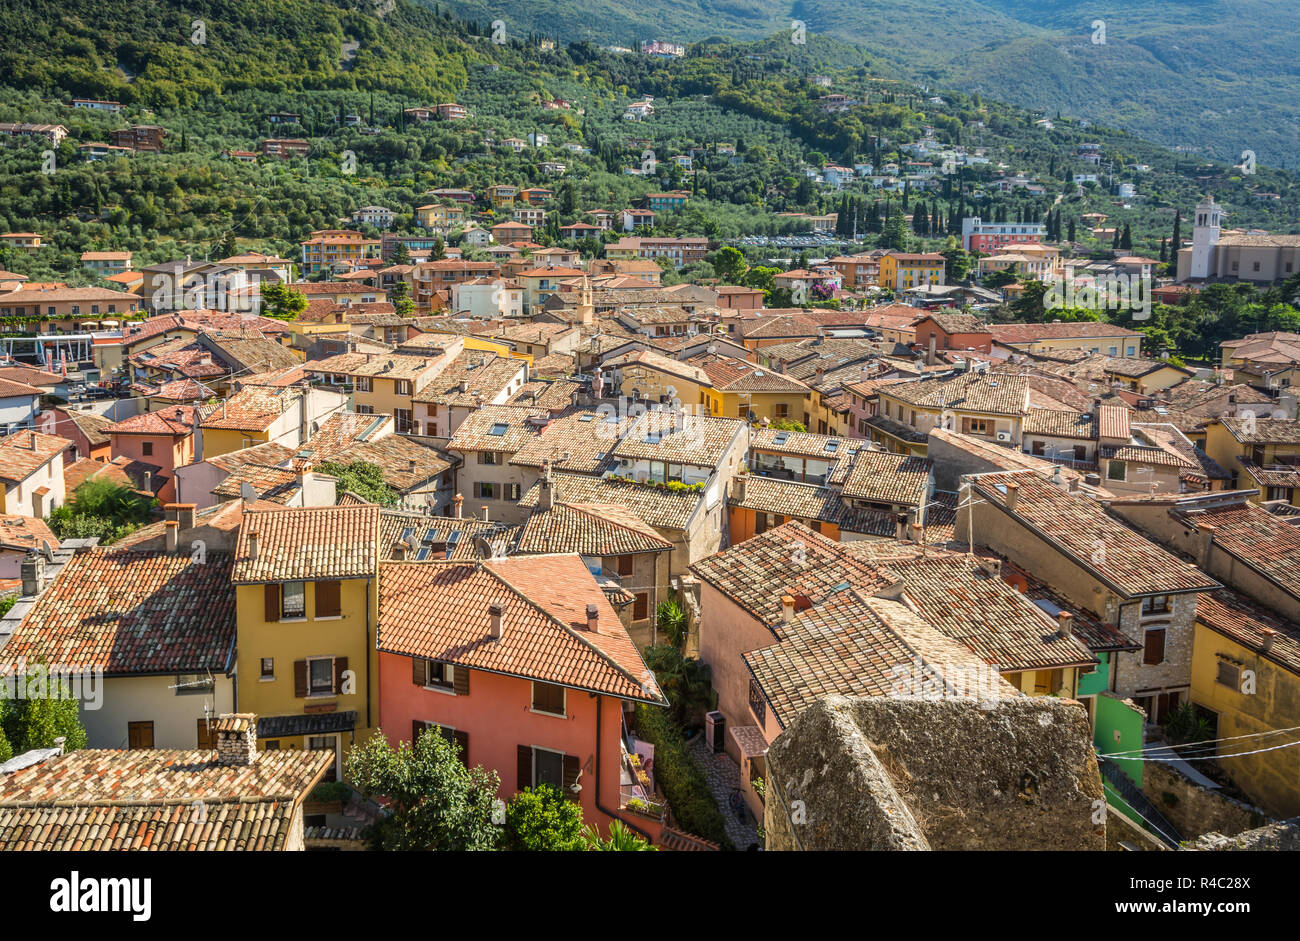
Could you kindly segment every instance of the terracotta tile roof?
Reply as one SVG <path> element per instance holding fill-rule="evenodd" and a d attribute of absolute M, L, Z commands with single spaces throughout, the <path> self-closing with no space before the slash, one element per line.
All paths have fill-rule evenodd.
<path fill-rule="evenodd" d="M 1200 470 L 1200 465 L 1190 458 L 1165 448 L 1155 446 L 1128 445 L 1124 446 L 1104 446 L 1099 449 L 1100 456 L 1104 459 L 1112 459 L 1133 463 L 1175 467 L 1192 470 Z"/>
<path fill-rule="evenodd" d="M 612 452 L 615 457 L 630 461 L 640 460 L 663 461 L 688 464 L 699 467 L 716 467 L 736 439 L 747 434 L 747 424 L 739 419 L 706 416 L 663 410 L 652 410 L 639 415 Z"/>
<path fill-rule="evenodd" d="M 1098 431 L 1101 438 L 1109 438 L 1128 439 L 1131 433 L 1130 418 L 1131 412 L 1127 408 L 1110 405 L 1103 405 L 1096 410 L 1098 414 Z"/>
<path fill-rule="evenodd" d="M 1244 444 L 1300 444 L 1300 421 L 1268 418 L 1257 418 L 1253 420 L 1242 418 L 1223 418 L 1219 420 L 1235 439 Z"/>
<path fill-rule="evenodd" d="M 303 389 L 294 387 L 284 388 L 250 386 L 240 390 L 230 397 L 206 410 L 200 425 L 206 429 L 229 429 L 247 431 L 265 431 L 285 412 L 298 402 L 306 393 Z"/>
<path fill-rule="evenodd" d="M 376 465 L 382 470 L 385 482 L 402 493 L 410 491 L 451 469 L 453 461 L 443 452 L 402 435 L 391 434 L 381 438 L 365 442 L 352 448 L 346 456 L 339 454 L 334 460 L 359 461 Z"/>
<path fill-rule="evenodd" d="M 827 695 L 870 696 L 905 695 L 924 682 L 926 689 L 943 681 L 943 696 L 982 695 L 1013 696 L 1016 690 L 1000 679 L 964 646 L 949 639 L 900 602 L 867 596 L 853 587 L 836 591 L 823 602 L 797 615 L 790 624 L 781 626 L 781 639 L 770 646 L 742 654 L 782 729 L 813 702 Z M 989 689 L 971 688 L 968 683 L 987 683 Z M 956 680 L 958 674 L 979 679 L 963 682 Z"/>
<path fill-rule="evenodd" d="M 654 679 L 597 583 L 577 554 L 507 558 L 477 564 L 386 562 L 380 566 L 379 617 L 376 645 L 382 651 L 431 659 L 645 702 L 664 703 Z M 488 607 L 494 603 L 504 608 L 502 637 L 491 638 Z M 586 605 L 597 605 L 600 632 L 586 631 Z"/>
<path fill-rule="evenodd" d="M 523 384 L 517 392 L 509 398 L 505 404 L 529 406 L 544 408 L 554 412 L 563 410 L 571 406 L 574 392 L 580 391 L 583 387 L 582 383 L 565 380 L 558 380 L 547 382 L 534 380 Z"/>
<path fill-rule="evenodd" d="M 193 406 L 175 405 L 153 411 L 140 413 L 118 422 L 110 424 L 105 430 L 110 434 L 133 434 L 180 437 L 185 437 L 193 434 L 197 409 Z"/>
<path fill-rule="evenodd" d="M 1051 476 L 1060 465 L 1018 450 L 994 444 L 973 436 L 938 428 L 929 430 L 929 438 L 957 448 L 990 465 L 1009 471 L 1033 470 Z M 1063 466 L 1060 471 L 1066 480 L 1079 480 L 1080 474 Z"/>
<path fill-rule="evenodd" d="M 1004 507 L 1008 483 L 1018 484 L 1017 505 L 1012 515 L 1126 598 L 1155 594 L 1203 591 L 1218 587 L 1218 583 L 1193 566 L 1177 558 L 1111 517 L 1091 499 L 1066 493 L 1031 470 L 1012 473 L 979 475 L 972 480 L 975 493 L 995 506 Z M 1100 546 L 1105 548 L 1104 561 L 1093 562 Z"/>
<path fill-rule="evenodd" d="M 1233 640 L 1265 658 L 1296 674 L 1300 674 L 1300 625 L 1282 618 L 1273 612 L 1254 603 L 1246 596 L 1227 588 L 1223 588 L 1199 597 L 1196 612 L 1197 622 Z M 1269 650 L 1265 651 L 1264 647 L 1267 637 L 1273 641 Z"/>
<path fill-rule="evenodd" d="M 412 397 L 414 402 L 452 406 L 474 406 L 479 400 L 490 401 L 505 391 L 525 367 L 524 360 L 499 357 L 489 351 L 466 350 L 444 369 L 432 378 Z M 461 393 L 459 385 L 463 379 L 467 384 L 467 390 Z"/>
<path fill-rule="evenodd" d="M 1068 323 L 1014 324 L 993 324 L 989 328 L 995 342 L 1006 344 L 1028 343 L 1043 340 L 1083 338 L 1143 337 L 1140 332 L 1099 322 L 1083 321 Z"/>
<path fill-rule="evenodd" d="M 577 358 L 574 354 L 566 352 L 552 352 L 544 356 L 534 359 L 530 374 L 538 378 L 549 379 L 562 379 L 577 373 Z M 566 386 L 572 388 L 581 388 L 579 383 L 558 383 L 554 385 Z"/>
<path fill-rule="evenodd" d="M 382 561 L 473 561 L 485 556 L 480 551 L 479 540 L 486 539 L 492 549 L 506 551 L 514 544 L 519 527 L 469 516 L 461 518 L 429 516 L 418 512 L 384 508 L 380 513 L 379 555 Z"/>
<path fill-rule="evenodd" d="M 216 394 L 212 388 L 196 380 L 188 378 L 169 381 L 153 386 L 146 383 L 136 383 L 131 387 L 144 393 L 146 397 L 165 399 L 178 402 L 204 400 L 211 398 Z"/>
<path fill-rule="evenodd" d="M 0 548 L 24 551 L 40 548 L 43 541 L 49 543 L 51 547 L 57 547 L 60 542 L 43 519 L 18 515 L 0 514 Z"/>
<path fill-rule="evenodd" d="M 44 390 L 27 384 L 6 378 L 0 377 L 0 398 L 34 397 L 45 394 Z"/>
<path fill-rule="evenodd" d="M 841 544 L 824 537 L 798 522 L 790 521 L 693 564 L 689 569 L 770 628 L 781 619 L 781 595 L 803 598 L 815 606 L 841 586 L 852 585 L 871 595 L 898 583 L 898 578 L 855 557 Z"/>
<path fill-rule="evenodd" d="M 257 501 L 246 505 L 242 500 L 234 499 L 195 511 L 195 530 L 179 530 L 180 545 L 188 546 L 187 534 L 201 530 L 206 530 L 228 534 L 232 536 L 236 534 L 242 522 L 245 510 L 251 509 L 255 510 L 278 509 L 277 505 L 269 501 Z M 166 532 L 165 521 L 161 520 L 142 527 L 114 542 L 111 547 L 116 550 L 131 549 L 164 539 Z"/>
<path fill-rule="evenodd" d="M 136 749 L 127 751 L 82 749 L 0 776 L 0 850 L 225 850 L 258 851 L 287 849 L 302 801 L 334 760 L 328 753 L 292 750 L 260 751 L 256 761 L 249 766 L 220 765 L 213 750 Z"/>
<path fill-rule="evenodd" d="M 0 367 L 0 377 L 8 381 L 24 385 L 47 388 L 62 384 L 66 381 L 61 375 L 36 368 L 20 365 L 10 365 Z"/>
<path fill-rule="evenodd" d="M 836 525 L 842 531 L 892 538 L 897 528 L 893 512 L 849 507 L 835 488 L 750 474 L 746 480 L 744 501 L 733 497 L 728 504 L 775 516 L 793 518 L 803 522 L 815 520 Z"/>
<path fill-rule="evenodd" d="M 20 431 L 0 439 L 0 479 L 20 482 L 63 453 L 74 443 L 65 438 L 32 431 Z"/>
<path fill-rule="evenodd" d="M 379 507 L 371 505 L 316 507 L 246 512 L 239 532 L 232 578 L 236 584 L 298 580 L 342 579 L 374 575 L 376 563 L 376 541 L 379 531 Z M 258 558 L 250 557 L 249 536 L 254 533 L 259 537 Z"/>
<path fill-rule="evenodd" d="M 842 488 L 844 496 L 853 499 L 921 507 L 926 501 L 930 488 L 933 463 L 928 459 L 890 452 L 862 449 L 856 453 Z"/>
<path fill-rule="evenodd" d="M 90 411 L 58 409 L 86 438 L 92 447 L 110 444 L 110 438 L 106 428 L 113 424 L 112 420 L 103 415 Z"/>
<path fill-rule="evenodd" d="M 10 670 L 18 658 L 99 670 L 113 676 L 174 672 L 228 671 L 233 665 L 236 623 L 234 590 L 230 581 L 232 560 L 227 553 L 208 552 L 203 563 L 192 560 L 189 550 L 178 554 L 97 548 L 75 554 L 31 609 L 0 655 L 0 670 Z"/>
<path fill-rule="evenodd" d="M 1216 547 L 1267 578 L 1296 598 L 1300 599 L 1300 568 L 1296 565 L 1300 557 L 1300 529 L 1256 504 L 1242 503 L 1189 511 L 1175 506 L 1171 511 L 1173 516 L 1190 526 L 1214 526 L 1213 541 Z"/>
<path fill-rule="evenodd" d="M 961 333 L 989 333 L 989 324 L 974 315 L 958 313 L 936 313 L 925 314 L 920 320 L 930 320 L 946 333 L 950 334 Z"/>
<path fill-rule="evenodd" d="M 471 412 L 462 422 L 447 443 L 448 450 L 501 452 L 513 454 L 535 439 L 550 417 L 547 409 L 510 405 L 487 405 Z"/>
<path fill-rule="evenodd" d="M 437 356 L 429 356 L 419 353 L 401 351 L 386 354 L 346 353 L 320 360 L 314 360 L 305 364 L 304 368 L 311 373 L 348 375 L 356 377 L 375 377 L 387 379 L 408 379 L 419 384 L 421 380 L 426 380 L 439 369 L 441 361 Z"/>
<path fill-rule="evenodd" d="M 978 559 L 972 560 L 965 553 L 927 547 L 923 556 L 918 547 L 908 546 L 906 554 L 875 563 L 902 577 L 908 602 L 930 624 L 950 638 L 963 644 L 985 662 L 993 664 L 1001 671 L 1048 669 L 1093 664 L 1096 660 L 1079 638 L 1059 636 L 1057 622 L 1000 577 L 982 569 Z"/>
<path fill-rule="evenodd" d="M 528 554 L 539 553 L 578 553 L 584 556 L 610 556 L 671 550 L 674 545 L 656 533 L 653 528 L 627 509 L 616 504 L 597 504 L 575 505 L 556 503 L 550 511 L 535 507 L 521 528 L 518 538 L 517 551 Z"/>
<path fill-rule="evenodd" d="M 750 452 L 762 452 L 810 458 L 842 463 L 847 466 L 850 462 L 848 457 L 869 444 L 866 440 L 794 431 L 782 431 L 768 427 L 751 429 Z"/>
<path fill-rule="evenodd" d="M 89 479 L 102 477 L 113 480 L 116 484 L 134 489 L 140 484 L 128 474 L 127 470 L 116 462 L 104 462 L 88 458 L 83 458 L 73 463 L 64 465 L 63 470 L 66 494 L 71 495 L 75 490 Z"/>
<path fill-rule="evenodd" d="M 1068 611 L 1074 615 L 1074 632 L 1094 653 L 1103 651 L 1126 650 L 1134 651 L 1142 649 L 1142 645 L 1122 633 L 1116 625 L 1104 623 L 1096 613 L 1070 602 L 1032 574 L 1003 558 L 1001 562 L 1003 579 L 1019 591 L 1054 620 L 1061 611 Z M 996 558 L 983 551 L 982 556 Z"/>
<path fill-rule="evenodd" d="M 952 378 L 935 378 L 896 384 L 880 390 L 881 394 L 912 405 L 924 407 L 1020 416 L 1028 410 L 1028 383 L 1024 376 L 1001 374 L 966 373 Z"/>
<path fill-rule="evenodd" d="M 590 409 L 579 409 L 557 417 L 544 427 L 537 436 L 525 442 L 510 460 L 511 464 L 540 468 L 549 461 L 553 469 L 584 473 L 598 473 L 610 463 L 610 453 L 633 420 L 627 417 Z"/>
<path fill-rule="evenodd" d="M 612 503 L 625 507 L 658 531 L 663 529 L 685 531 L 692 523 L 705 498 L 701 493 L 674 492 L 639 483 L 573 474 L 554 473 L 553 479 L 556 490 L 555 501 L 573 504 L 599 504 Z M 527 509 L 536 506 L 540 495 L 540 483 L 534 483 L 522 496 L 518 506 Z"/>
<path fill-rule="evenodd" d="M 1022 431 L 1025 436 L 1034 434 L 1087 440 L 1097 440 L 1097 417 L 1095 413 L 1089 412 L 1067 411 L 1043 408 L 1030 408 L 1026 414 L 1022 424 Z"/>
<path fill-rule="evenodd" d="M 905 442 L 924 444 L 927 440 L 927 435 L 911 427 L 879 413 L 864 420 L 868 426 L 889 436 Z"/>
<path fill-rule="evenodd" d="M 765 392 L 801 394 L 806 392 L 807 386 L 794 377 L 760 367 L 746 361 L 718 354 L 702 353 L 684 361 L 689 365 L 699 368 L 709 377 L 710 385 L 721 391 L 732 392 Z"/>
<path fill-rule="evenodd" d="M 254 465 L 262 467 L 277 467 L 290 461 L 296 452 L 280 444 L 273 442 L 265 442 L 250 447 L 204 459 L 208 462 L 228 472 L 232 472 L 246 465 Z"/>
<path fill-rule="evenodd" d="M 347 410 L 340 410 L 330 415 L 313 436 L 293 454 L 308 457 L 317 463 L 335 460 L 347 460 L 347 456 L 353 448 L 392 433 L 394 422 L 393 416 L 385 414 L 363 414 Z"/>

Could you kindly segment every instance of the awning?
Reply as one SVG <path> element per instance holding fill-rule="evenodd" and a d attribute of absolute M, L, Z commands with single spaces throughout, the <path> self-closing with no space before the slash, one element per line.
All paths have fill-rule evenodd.
<path fill-rule="evenodd" d="M 355 730 L 357 714 L 355 711 L 263 717 L 258 718 L 257 734 L 260 739 L 327 734 Z"/>

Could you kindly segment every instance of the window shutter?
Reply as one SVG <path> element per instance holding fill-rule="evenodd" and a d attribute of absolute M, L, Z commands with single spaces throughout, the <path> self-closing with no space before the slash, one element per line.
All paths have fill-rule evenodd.
<path fill-rule="evenodd" d="M 332 617 L 341 615 L 341 584 L 338 580 L 315 582 L 315 589 L 316 617 Z"/>
<path fill-rule="evenodd" d="M 1165 634 L 1165 629 L 1147 630 L 1145 638 L 1144 664 L 1157 665 L 1164 662 Z"/>
<path fill-rule="evenodd" d="M 459 756 L 462 763 L 467 769 L 470 767 L 469 760 L 469 737 L 467 732 L 457 730 L 453 733 L 453 737 L 459 749 Z"/>
<path fill-rule="evenodd" d="M 469 669 L 459 665 L 453 666 L 453 688 L 456 695 L 461 696 L 468 695 L 470 690 Z"/>
<path fill-rule="evenodd" d="M 520 744 L 517 748 L 517 765 L 518 773 L 517 780 L 518 790 L 522 791 L 532 786 L 533 766 L 533 756 L 531 747 Z"/>
<path fill-rule="evenodd" d="M 333 692 L 337 694 L 341 693 L 343 679 L 343 675 L 348 669 L 348 657 L 338 657 L 334 659 L 334 677 Z"/>
<path fill-rule="evenodd" d="M 299 660 L 294 662 L 294 694 L 295 698 L 305 698 L 308 694 L 308 679 L 307 660 Z"/>
<path fill-rule="evenodd" d="M 265 618 L 266 622 L 275 622 L 280 620 L 281 609 L 280 594 L 280 586 L 276 584 L 266 584 L 264 588 Z"/>
<path fill-rule="evenodd" d="M 427 674 L 426 661 L 422 658 L 412 657 L 412 680 L 415 685 L 422 687 L 426 685 Z"/>
<path fill-rule="evenodd" d="M 571 790 L 571 786 L 577 783 L 580 772 L 578 756 L 566 754 L 563 758 L 563 774 L 564 796 L 571 800 L 578 800 L 578 795 Z"/>

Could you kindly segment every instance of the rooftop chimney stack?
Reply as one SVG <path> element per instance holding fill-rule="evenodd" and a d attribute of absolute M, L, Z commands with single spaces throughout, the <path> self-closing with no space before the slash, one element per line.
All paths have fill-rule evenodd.
<path fill-rule="evenodd" d="M 1014 512 L 1018 501 L 1018 495 L 1019 485 L 1013 481 L 1006 484 L 1005 504 L 1008 511 Z"/>
<path fill-rule="evenodd" d="M 1279 632 L 1271 628 L 1263 628 L 1263 639 L 1261 645 L 1261 649 L 1263 653 L 1268 653 L 1272 651 L 1276 641 L 1277 636 Z"/>
<path fill-rule="evenodd" d="M 498 604 L 491 604 L 488 609 L 490 626 L 489 632 L 492 639 L 501 639 L 503 635 L 503 607 Z"/>
<path fill-rule="evenodd" d="M 481 506 L 481 517 L 483 522 L 489 522 L 489 508 L 486 506 Z"/>
<path fill-rule="evenodd" d="M 1057 632 L 1060 637 L 1067 638 L 1071 636 L 1073 632 L 1073 614 L 1066 611 L 1060 611 L 1057 616 L 1058 626 Z"/>
<path fill-rule="evenodd" d="M 23 559 L 20 568 L 23 596 L 35 596 L 40 594 L 44 587 L 45 581 L 45 557 L 38 552 L 32 552 Z"/>
<path fill-rule="evenodd" d="M 793 596 L 787 594 L 781 596 L 781 623 L 788 624 L 793 621 L 795 601 Z"/>
<path fill-rule="evenodd" d="M 586 606 L 586 612 L 587 630 L 592 633 L 599 633 L 599 609 L 597 603 L 588 603 Z"/>
<path fill-rule="evenodd" d="M 464 498 L 462 494 L 457 493 L 454 498 L 453 502 L 454 508 L 454 515 L 456 519 L 461 519 L 462 517 Z"/>
<path fill-rule="evenodd" d="M 255 532 L 250 532 L 248 539 L 248 551 L 250 561 L 257 561 L 259 557 L 259 534 Z"/>
<path fill-rule="evenodd" d="M 178 535 L 179 523 L 173 520 L 167 520 L 164 524 L 165 528 L 166 548 L 167 552 L 172 553 L 177 551 L 179 543 Z"/>
<path fill-rule="evenodd" d="M 544 476 L 540 481 L 538 508 L 544 511 L 548 511 L 554 509 L 555 491 L 555 482 L 548 476 Z"/>
<path fill-rule="evenodd" d="M 256 718 L 254 714 L 244 714 L 227 714 L 219 717 L 213 726 L 217 739 L 217 759 L 219 764 L 249 766 L 257 760 L 257 745 Z"/>

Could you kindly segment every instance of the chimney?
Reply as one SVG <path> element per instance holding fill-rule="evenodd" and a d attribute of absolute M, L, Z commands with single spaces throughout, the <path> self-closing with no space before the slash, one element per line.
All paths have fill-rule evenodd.
<path fill-rule="evenodd" d="M 256 718 L 253 713 L 221 715 L 212 726 L 217 738 L 217 760 L 219 764 L 248 766 L 253 764 L 257 758 Z"/>
<path fill-rule="evenodd" d="M 538 504 L 539 508 L 544 511 L 548 511 L 554 509 L 555 487 L 554 481 L 548 476 L 544 476 L 540 482 L 539 499 Z"/>
<path fill-rule="evenodd" d="M 462 518 L 462 513 L 464 498 L 462 494 L 457 493 L 454 498 L 453 502 L 454 508 L 454 517 L 458 519 Z"/>
<path fill-rule="evenodd" d="M 734 498 L 737 503 L 743 504 L 746 499 L 747 491 L 748 473 L 738 473 L 734 479 Z"/>
<path fill-rule="evenodd" d="M 936 334 L 931 332 L 929 336 L 927 353 L 926 358 L 926 365 L 934 365 L 936 360 L 936 345 L 937 341 Z"/>
<path fill-rule="evenodd" d="M 914 508 L 909 508 L 906 512 L 906 527 L 905 532 L 909 534 L 913 533 L 918 524 L 918 511 Z"/>
<path fill-rule="evenodd" d="M 58 754 L 63 755 L 66 743 L 66 736 L 58 736 L 53 739 L 53 746 L 58 749 Z"/>
<path fill-rule="evenodd" d="M 144 485 L 143 489 L 148 493 L 152 493 L 152 472 L 148 471 L 144 471 Z"/>
<path fill-rule="evenodd" d="M 250 561 L 257 561 L 259 557 L 259 534 L 255 532 L 250 532 L 248 538 L 248 553 Z"/>
<path fill-rule="evenodd" d="M 591 633 L 599 633 L 599 609 L 597 604 L 589 602 L 586 606 L 586 614 L 587 630 Z"/>
<path fill-rule="evenodd" d="M 794 615 L 794 609 L 795 601 L 792 595 L 784 594 L 780 598 L 781 604 L 781 623 L 788 624 L 792 622 Z"/>
<path fill-rule="evenodd" d="M 895 533 L 897 541 L 902 542 L 906 541 L 908 532 L 908 521 L 906 513 L 898 513 L 896 516 L 896 526 Z"/>
<path fill-rule="evenodd" d="M 179 524 L 180 530 L 186 530 L 193 529 L 196 525 L 196 504 L 190 503 L 184 503 L 180 504 L 173 504 L 176 510 L 176 514 L 175 518 Z"/>
<path fill-rule="evenodd" d="M 20 570 L 23 596 L 35 596 L 40 594 L 45 586 L 45 558 L 37 550 L 26 556 L 21 563 Z"/>
<path fill-rule="evenodd" d="M 1268 653 L 1272 651 L 1276 641 L 1277 636 L 1279 632 L 1271 628 L 1263 628 L 1263 639 L 1261 645 L 1261 653 Z"/>
<path fill-rule="evenodd" d="M 1209 570 L 1210 558 L 1214 542 L 1216 526 L 1200 522 L 1197 526 L 1198 543 L 1197 548 L 1197 563 L 1199 567 L 1207 571 Z"/>
<path fill-rule="evenodd" d="M 467 379 L 461 379 L 459 383 L 459 390 L 462 394 L 468 392 L 469 384 Z"/>
<path fill-rule="evenodd" d="M 1000 579 L 1002 572 L 1002 558 L 995 558 L 993 559 L 982 559 L 980 563 L 981 570 L 994 579 Z"/>
<path fill-rule="evenodd" d="M 482 521 L 487 523 L 489 520 L 489 509 L 486 505 L 481 507 Z"/>
<path fill-rule="evenodd" d="M 31 450 L 36 451 L 37 449 L 37 436 L 36 432 L 29 432 L 29 446 Z"/>
<path fill-rule="evenodd" d="M 1064 638 L 1070 637 L 1073 632 L 1073 614 L 1067 611 L 1060 611 L 1057 616 L 1058 626 L 1057 633 L 1059 637 Z"/>
<path fill-rule="evenodd" d="M 488 609 L 489 617 L 489 633 L 491 638 L 498 640 L 502 638 L 503 634 L 503 607 L 498 604 L 491 604 Z"/>
<path fill-rule="evenodd" d="M 911 523 L 911 540 L 918 545 L 922 545 L 924 543 L 923 526 L 921 523 Z"/>
<path fill-rule="evenodd" d="M 300 489 L 304 488 L 311 482 L 313 465 L 310 460 L 295 458 L 292 462 L 292 469 L 296 478 L 297 485 Z"/>
<path fill-rule="evenodd" d="M 177 551 L 179 543 L 178 535 L 179 523 L 173 520 L 165 521 L 166 552 L 173 553 Z"/>
<path fill-rule="evenodd" d="M 1006 485 L 1005 504 L 1008 511 L 1013 512 L 1015 511 L 1018 499 L 1018 495 L 1019 485 L 1014 482 L 1008 482 Z"/>

